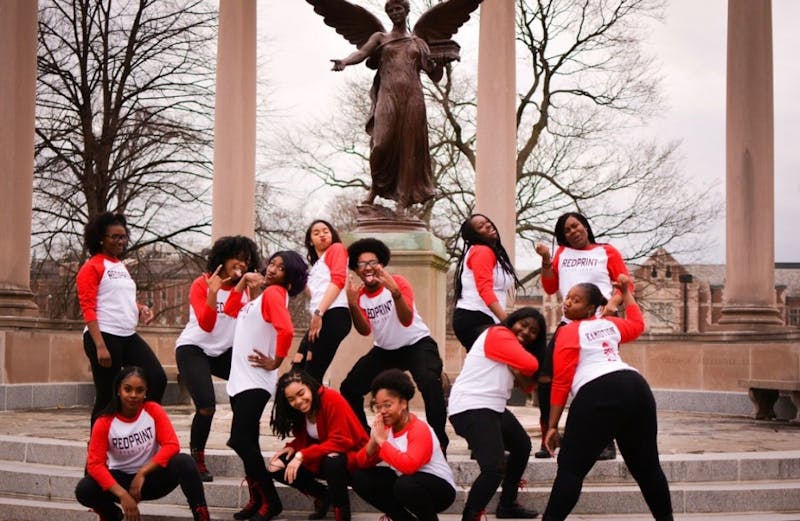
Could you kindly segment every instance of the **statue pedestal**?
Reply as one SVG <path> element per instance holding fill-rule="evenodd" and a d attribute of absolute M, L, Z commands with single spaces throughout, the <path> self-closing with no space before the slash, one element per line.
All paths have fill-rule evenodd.
<path fill-rule="evenodd" d="M 348 245 L 359 239 L 370 237 L 380 240 L 386 244 L 391 251 L 391 257 L 387 269 L 390 273 L 402 275 L 408 280 L 414 290 L 414 304 L 417 311 L 431 331 L 431 335 L 437 342 L 442 359 L 445 359 L 446 301 L 446 280 L 448 265 L 446 252 L 443 242 L 427 230 L 387 231 L 362 230 L 360 226 L 358 231 L 343 235 L 343 241 Z M 342 381 L 358 359 L 370 349 L 373 345 L 371 336 L 363 337 L 353 328 L 339 347 L 333 362 L 324 379 L 326 384 L 338 390 Z"/>

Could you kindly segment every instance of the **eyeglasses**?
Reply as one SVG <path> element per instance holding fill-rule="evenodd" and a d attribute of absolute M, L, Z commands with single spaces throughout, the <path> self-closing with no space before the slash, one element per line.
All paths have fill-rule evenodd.
<path fill-rule="evenodd" d="M 114 234 L 112 235 L 105 235 L 105 237 L 111 239 L 112 241 L 119 242 L 128 241 L 130 237 L 126 234 Z"/>
<path fill-rule="evenodd" d="M 373 268 L 377 266 L 378 266 L 379 262 L 377 259 L 372 259 L 374 260 L 358 262 L 356 263 L 358 269 L 363 269 L 368 267 Z"/>
<path fill-rule="evenodd" d="M 390 410 L 395 404 L 396 402 L 391 401 L 387 401 L 380 403 L 373 401 L 370 404 L 371 410 L 376 413 L 378 412 Z"/>

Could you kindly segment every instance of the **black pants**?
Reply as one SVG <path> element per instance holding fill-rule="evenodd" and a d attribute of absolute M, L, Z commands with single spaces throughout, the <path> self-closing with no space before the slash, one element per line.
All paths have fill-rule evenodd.
<path fill-rule="evenodd" d="M 548 519 L 565 519 L 578 501 L 584 478 L 594 464 L 599 454 L 612 438 L 616 438 L 619 450 L 632 476 L 636 481 L 653 516 L 657 519 L 670 519 L 672 509 L 668 483 L 660 465 L 657 447 L 657 422 L 655 401 L 646 380 L 637 371 L 623 370 L 607 374 L 589 382 L 581 388 L 571 404 L 558 458 L 558 469 L 544 516 Z"/>
<path fill-rule="evenodd" d="M 233 415 L 231 423 L 231 431 L 227 445 L 233 449 L 242 460 L 246 476 L 259 481 L 270 479 L 261 451 L 259 440 L 260 428 L 260 420 L 264 410 L 271 396 L 269 392 L 263 389 L 250 389 L 241 392 L 230 398 L 231 407 Z"/>
<path fill-rule="evenodd" d="M 303 356 L 302 361 L 294 363 L 293 367 L 305 370 L 318 381 L 322 384 L 324 375 L 331 363 L 340 344 L 351 330 L 352 321 L 349 310 L 343 306 L 327 310 L 322 319 L 322 326 L 316 341 L 310 342 L 306 333 L 300 343 L 297 353 Z M 311 359 L 307 361 L 307 355 L 311 353 Z"/>
<path fill-rule="evenodd" d="M 475 341 L 483 332 L 487 328 L 495 324 L 494 319 L 490 316 L 480 311 L 462 309 L 457 307 L 453 312 L 452 323 L 452 327 L 457 338 L 468 353 Z"/>
<path fill-rule="evenodd" d="M 191 345 L 183 345 L 177 347 L 175 354 L 176 362 L 181 379 L 192 399 L 195 407 L 195 415 L 192 421 L 190 433 L 190 448 L 204 451 L 209 435 L 216 403 L 216 399 L 212 376 L 228 380 L 230 372 L 232 349 L 228 349 L 217 357 L 210 357 L 199 346 Z"/>
<path fill-rule="evenodd" d="M 371 390 L 371 383 L 375 376 L 386 369 L 395 368 L 409 371 L 419 389 L 425 403 L 426 419 L 436 434 L 443 451 L 445 451 L 449 441 L 445 431 L 446 415 L 446 408 L 441 379 L 443 365 L 436 342 L 430 337 L 426 337 L 416 343 L 396 350 L 386 350 L 376 346 L 359 359 L 343 381 L 340 388 L 341 393 L 348 402 L 368 433 L 370 429 L 364 410 L 364 396 Z"/>
<path fill-rule="evenodd" d="M 347 466 L 347 457 L 343 454 L 333 454 L 326 456 L 322 461 L 319 474 L 315 474 L 302 465 L 299 468 L 295 480 L 289 485 L 313 497 L 319 497 L 327 492 L 332 505 L 340 507 L 349 505 L 348 487 L 350 483 L 350 476 Z M 281 483 L 288 484 L 285 479 L 285 468 L 271 473 L 273 478 Z M 317 481 L 319 477 L 327 482 L 327 488 Z M 285 466 L 288 462 L 284 454 L 281 458 Z"/>
<path fill-rule="evenodd" d="M 465 511 L 475 511 L 483 511 L 502 482 L 502 490 L 499 502 L 505 506 L 516 502 L 519 484 L 528 462 L 531 450 L 530 437 L 514 415 L 507 409 L 501 413 L 488 409 L 475 409 L 458 413 L 450 417 L 450 421 L 458 435 L 466 439 L 469 447 L 479 465 L 480 473 L 472 485 L 465 506 Z"/>
<path fill-rule="evenodd" d="M 434 521 L 438 519 L 438 513 L 448 508 L 455 499 L 455 490 L 446 480 L 429 473 L 419 472 L 409 475 L 397 475 L 395 471 L 388 467 L 375 467 L 355 471 L 352 477 L 352 486 L 355 492 L 368 503 L 391 518 L 392 521 Z"/>
<path fill-rule="evenodd" d="M 166 467 L 159 467 L 151 473 L 146 476 L 141 492 L 143 500 L 154 500 L 166 496 L 179 485 L 187 499 L 188 503 L 192 510 L 199 506 L 206 505 L 203 485 L 194 460 L 187 454 L 179 453 L 172 458 Z M 80 504 L 95 510 L 107 519 L 116 519 L 120 509 L 114 504 L 119 502 L 119 498 L 109 491 L 103 491 L 99 484 L 89 475 L 80 480 L 75 489 L 75 496 Z M 110 470 L 112 475 L 119 485 L 128 490 L 135 476 L 118 470 Z"/>
<path fill-rule="evenodd" d="M 106 333 L 101 333 L 111 357 L 111 366 L 107 368 L 100 366 L 98 362 L 96 345 L 88 331 L 83 336 L 84 350 L 90 362 L 96 394 L 91 416 L 91 426 L 99 414 L 112 400 L 114 389 L 112 389 L 114 379 L 123 366 L 138 366 L 142 368 L 147 378 L 148 387 L 147 395 L 150 400 L 160 403 L 163 397 L 167 381 L 166 374 L 157 357 L 148 344 L 137 334 L 124 337 L 113 335 Z"/>

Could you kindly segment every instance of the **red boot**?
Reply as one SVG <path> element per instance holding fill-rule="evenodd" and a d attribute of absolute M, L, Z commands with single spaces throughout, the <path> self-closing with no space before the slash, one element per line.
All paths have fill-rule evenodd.
<path fill-rule="evenodd" d="M 257 490 L 255 481 L 251 478 L 247 477 L 245 479 L 247 483 L 249 494 L 249 500 L 242 510 L 233 514 L 234 519 L 240 521 L 250 519 L 257 511 L 261 504 L 261 500 L 260 495 Z"/>

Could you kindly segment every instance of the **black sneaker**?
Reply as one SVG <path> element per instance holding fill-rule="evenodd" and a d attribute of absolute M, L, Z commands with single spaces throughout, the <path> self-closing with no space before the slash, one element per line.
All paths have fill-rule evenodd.
<path fill-rule="evenodd" d="M 516 502 L 509 505 L 505 505 L 499 504 L 495 513 L 495 516 L 500 519 L 531 519 L 536 518 L 539 514 L 537 510 L 525 508 Z"/>
<path fill-rule="evenodd" d="M 616 449 L 613 443 L 604 448 L 600 455 L 598 456 L 597 460 L 599 461 L 608 460 L 612 460 L 616 459 Z"/>

